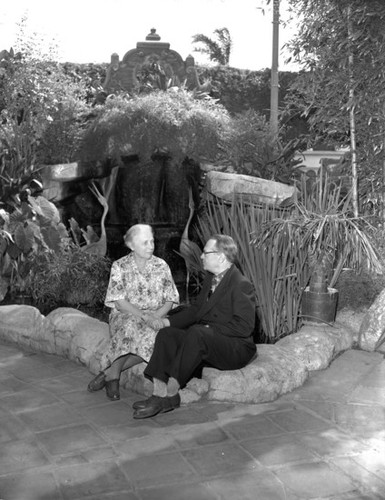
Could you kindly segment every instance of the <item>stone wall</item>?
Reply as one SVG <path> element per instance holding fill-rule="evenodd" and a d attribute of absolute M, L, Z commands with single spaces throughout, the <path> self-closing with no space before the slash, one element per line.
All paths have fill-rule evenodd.
<path fill-rule="evenodd" d="M 182 402 L 196 401 L 203 397 L 209 400 L 251 403 L 259 403 L 271 401 L 303 384 L 311 371 L 325 369 L 340 352 L 351 348 L 358 338 L 359 324 L 353 325 L 346 322 L 350 314 L 345 314 L 333 325 L 308 324 L 295 334 L 285 337 L 273 345 L 265 344 L 257 344 L 258 354 L 244 369 L 231 371 L 221 371 L 211 368 L 204 368 L 201 379 L 193 379 L 181 393 Z M 109 331 L 108 324 L 90 317 L 76 309 L 68 308 L 56 309 L 45 317 L 35 307 L 20 305 L 0 306 L 0 340 L 15 343 L 21 347 L 62 356 L 88 367 L 91 377 L 100 371 L 100 360 L 109 339 Z M 152 384 L 143 377 L 144 362 L 122 374 L 121 385 L 141 394 L 150 395 L 152 391 Z M 84 380 L 84 390 L 89 380 Z"/>

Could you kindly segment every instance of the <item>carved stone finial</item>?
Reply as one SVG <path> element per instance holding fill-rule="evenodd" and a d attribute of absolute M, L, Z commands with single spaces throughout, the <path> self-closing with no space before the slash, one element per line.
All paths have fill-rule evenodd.
<path fill-rule="evenodd" d="M 186 67 L 190 67 L 195 65 L 195 61 L 194 57 L 190 54 L 189 54 L 186 59 L 185 61 L 186 65 Z"/>
<path fill-rule="evenodd" d="M 152 28 L 150 34 L 149 33 L 146 37 L 146 40 L 151 41 L 158 41 L 162 38 L 156 33 L 156 29 L 154 28 Z"/>
<path fill-rule="evenodd" d="M 117 53 L 113 53 L 111 56 L 111 68 L 116 71 L 119 67 L 119 55 Z"/>

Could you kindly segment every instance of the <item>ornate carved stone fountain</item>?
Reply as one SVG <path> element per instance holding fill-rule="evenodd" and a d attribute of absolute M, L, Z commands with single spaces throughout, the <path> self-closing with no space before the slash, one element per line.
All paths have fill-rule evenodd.
<path fill-rule="evenodd" d="M 145 41 L 137 42 L 136 48 L 129 50 L 120 61 L 119 56 L 116 52 L 111 55 L 111 60 L 103 86 L 107 93 L 111 93 L 122 90 L 130 92 L 139 88 L 142 81 L 148 71 L 155 70 L 159 70 L 157 82 L 158 86 L 164 90 L 166 85 L 180 85 L 184 83 L 188 89 L 199 87 L 199 83 L 196 72 L 194 59 L 190 54 L 184 61 L 178 52 L 170 49 L 170 44 L 166 42 L 160 42 L 161 38 L 154 28 L 146 37 Z"/>

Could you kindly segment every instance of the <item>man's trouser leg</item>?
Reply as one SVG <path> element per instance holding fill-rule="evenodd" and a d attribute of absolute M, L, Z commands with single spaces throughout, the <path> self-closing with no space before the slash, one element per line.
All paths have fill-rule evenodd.
<path fill-rule="evenodd" d="M 211 328 L 200 325 L 194 325 L 186 330 L 169 327 L 163 329 L 158 332 L 152 356 L 144 372 L 146 376 L 167 382 L 170 376 L 175 378 L 183 388 L 190 379 L 197 367 L 204 361 L 216 368 L 223 370 L 231 370 L 243 367 L 250 359 L 249 353 L 240 347 L 238 341 L 214 332 Z"/>

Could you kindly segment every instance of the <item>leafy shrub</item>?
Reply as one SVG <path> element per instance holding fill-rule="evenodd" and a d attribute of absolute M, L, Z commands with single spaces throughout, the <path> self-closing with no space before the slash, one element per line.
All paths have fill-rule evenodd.
<path fill-rule="evenodd" d="M 71 244 L 58 253 L 51 252 L 40 256 L 34 263 L 34 280 L 32 292 L 33 298 L 37 305 L 52 309 L 64 305 L 72 307 L 78 307 L 83 304 L 92 307 L 97 306 L 103 303 L 108 285 L 111 263 L 108 258 L 89 253 Z"/>
<path fill-rule="evenodd" d="M 233 116 L 229 124 L 227 137 L 224 146 L 224 161 L 231 164 L 237 173 L 257 176 L 265 179 L 288 183 L 292 175 L 293 168 L 297 162 L 294 157 L 300 141 L 296 140 L 287 142 L 283 147 L 271 131 L 270 125 L 263 115 L 253 110 L 249 110 L 243 113 Z"/>
<path fill-rule="evenodd" d="M 96 117 L 88 129 L 83 142 L 82 155 L 84 159 L 91 159 L 105 157 L 121 158 L 119 156 L 135 153 L 144 161 L 152 157 L 153 153 L 165 151 L 176 160 L 182 160 L 186 157 L 197 160 L 210 159 L 216 158 L 223 140 L 223 132 L 229 121 L 229 116 L 224 108 L 210 99 L 196 99 L 193 93 L 182 89 L 171 89 L 167 91 L 155 91 L 148 94 L 131 97 L 125 96 L 115 96 L 107 100 L 105 106 L 95 106 Z"/>
<path fill-rule="evenodd" d="M 196 66 L 200 79 L 205 79 L 211 82 L 212 90 L 209 94 L 215 99 L 219 99 L 219 102 L 232 114 L 237 114 L 251 109 L 263 115 L 267 118 L 270 111 L 270 104 L 271 70 L 267 69 L 256 71 L 247 70 L 218 65 L 216 66 Z M 280 83 L 279 104 L 282 108 L 287 93 L 291 84 L 298 77 L 298 73 L 284 72 L 280 72 Z"/>
<path fill-rule="evenodd" d="M 8 290 L 11 294 L 20 293 L 29 293 L 32 286 L 32 265 L 38 255 L 44 255 L 50 251 L 56 252 L 60 250 L 62 244 L 68 237 L 65 227 L 60 221 L 59 213 L 55 205 L 42 196 L 34 197 L 27 195 L 19 205 L 15 203 L 12 213 L 0 208 L 0 301 L 4 298 Z"/>
<path fill-rule="evenodd" d="M 76 161 L 79 148 L 88 123 L 89 111 L 89 107 L 84 101 L 73 95 L 69 95 L 62 98 L 60 102 L 51 114 L 52 121 L 47 126 L 41 136 L 37 153 L 37 161 L 41 164 L 47 164 L 68 163 Z"/>
<path fill-rule="evenodd" d="M 107 63 L 76 63 L 66 62 L 58 65 L 63 70 L 64 74 L 70 78 L 75 83 L 84 86 L 86 90 L 86 99 L 87 103 L 93 104 L 99 93 L 104 91 L 102 85 L 106 77 L 107 71 L 109 64 Z"/>
<path fill-rule="evenodd" d="M 0 59 L 0 204 L 6 204 L 8 196 L 19 192 L 21 187 L 28 182 L 39 168 L 39 164 L 46 162 L 64 162 L 72 159 L 81 135 L 84 115 L 86 115 L 85 90 L 81 83 L 75 83 L 67 77 L 56 63 L 30 51 L 15 53 L 11 51 L 1 51 Z"/>
<path fill-rule="evenodd" d="M 376 273 L 365 270 L 357 274 L 351 269 L 344 270 L 336 283 L 336 287 L 339 291 L 339 300 L 338 304 L 340 309 L 347 308 L 355 310 L 368 309 L 375 300 L 377 296 L 385 287 L 385 273 Z M 383 265 L 383 269 L 385 269 L 385 235 L 382 226 L 373 226 L 370 236 L 374 246 L 378 251 L 380 260 Z M 370 221 L 374 224 L 375 220 Z"/>

